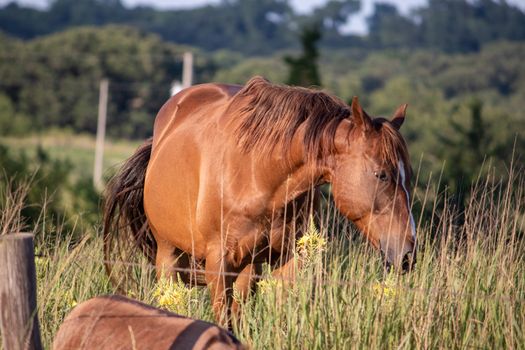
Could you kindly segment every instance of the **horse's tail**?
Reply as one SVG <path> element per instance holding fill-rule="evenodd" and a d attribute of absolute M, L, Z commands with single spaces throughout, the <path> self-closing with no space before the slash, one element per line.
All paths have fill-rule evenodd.
<path fill-rule="evenodd" d="M 152 148 L 152 138 L 150 138 L 136 150 L 134 154 L 127 160 L 117 174 L 112 178 L 108 184 L 105 195 L 103 229 L 105 268 L 111 279 L 112 266 L 111 255 L 115 238 L 119 237 L 122 232 L 131 235 L 134 241 L 133 245 L 141 250 L 151 263 L 154 261 L 157 247 L 146 217 L 143 202 L 144 184 L 147 166 L 149 162 Z"/>

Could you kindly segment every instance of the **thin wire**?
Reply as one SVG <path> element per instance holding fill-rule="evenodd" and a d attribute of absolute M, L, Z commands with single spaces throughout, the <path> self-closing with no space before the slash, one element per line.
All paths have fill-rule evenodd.
<path fill-rule="evenodd" d="M 67 59 L 69 63 L 71 60 L 71 54 L 77 54 L 81 60 L 92 59 L 96 59 L 103 62 L 109 58 L 121 58 L 132 57 L 134 61 L 139 57 L 143 62 L 145 58 L 161 59 L 168 62 L 178 63 L 182 64 L 183 60 L 183 52 L 175 52 L 167 54 L 154 53 L 142 54 L 134 52 L 125 52 L 117 54 L 115 53 L 102 53 L 98 54 L 92 53 L 88 53 L 80 51 L 76 51 L 64 53 L 59 53 L 47 54 L 43 52 L 24 52 L 24 50 L 30 50 L 22 46 L 22 50 L 16 52 L 4 52 L 0 53 L 0 59 L 5 58 L 15 58 L 23 60 L 28 60 L 28 59 L 36 61 L 41 60 L 51 61 L 57 58 L 62 58 Z M 192 50 L 184 50 L 188 52 Z"/>
<path fill-rule="evenodd" d="M 157 82 L 147 82 L 129 81 L 131 82 L 113 80 L 109 79 L 109 90 L 125 91 L 132 87 L 139 88 L 151 88 L 151 90 L 164 90 L 165 88 L 170 86 L 171 81 Z M 43 83 L 37 80 L 31 80 L 33 90 L 36 87 L 55 87 L 64 79 L 58 79 L 53 82 L 47 82 Z M 80 84 L 94 88 L 98 88 L 100 80 L 92 80 L 74 79 Z M 6 88 L 20 85 L 22 84 L 8 84 L 4 82 L 0 82 L 0 88 Z"/>
<path fill-rule="evenodd" d="M 517 301 L 525 301 L 525 298 L 515 297 L 508 295 L 501 295 L 497 296 L 485 294 L 480 294 L 467 293 L 456 291 L 444 290 L 437 288 L 409 287 L 408 286 L 396 285 L 397 288 L 407 291 L 419 293 L 442 294 L 442 293 L 450 295 L 454 297 L 465 299 L 464 296 L 475 296 L 476 298 L 505 300 L 510 302 Z M 315 282 L 316 284 L 325 286 L 336 285 L 344 287 L 352 286 L 361 287 L 372 283 L 363 283 L 356 281 L 348 281 L 317 278 L 287 278 L 283 276 L 271 277 L 272 279 L 289 282 Z M 209 271 L 198 269 L 176 267 L 164 268 L 162 269 L 177 272 L 195 274 L 209 274 L 236 277 L 242 273 L 232 272 Z M 140 267 L 152 270 L 157 270 L 156 266 L 149 264 L 145 264 L 121 261 L 104 260 L 101 262 L 115 265 L 118 264 L 124 265 L 130 267 Z M 266 279 L 271 276 L 256 274 L 250 274 L 251 277 L 257 279 Z"/>

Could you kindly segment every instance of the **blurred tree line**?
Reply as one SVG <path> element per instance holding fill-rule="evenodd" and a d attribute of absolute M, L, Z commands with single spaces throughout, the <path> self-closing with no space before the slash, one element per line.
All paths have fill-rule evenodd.
<path fill-rule="evenodd" d="M 411 102 L 411 113 L 446 121 L 459 114 L 474 95 L 484 102 L 489 118 L 499 115 L 510 124 L 521 122 L 519 111 L 524 109 L 525 83 L 524 63 L 525 13 L 503 1 L 483 0 L 431 0 L 411 18 L 402 16 L 392 5 L 376 3 L 374 14 L 369 18 L 370 34 L 363 38 L 349 37 L 340 32 L 349 14 L 359 10 L 358 0 L 328 1 L 308 16 L 294 14 L 286 0 L 229 0 L 213 5 L 188 10 L 158 11 L 145 7 L 125 8 L 119 0 L 53 0 L 48 10 L 42 11 L 11 4 L 0 10 L 0 29 L 11 34 L 0 34 L 0 135 L 19 134 L 39 131 L 51 126 L 91 133 L 95 131 L 99 81 L 107 77 L 110 82 L 108 132 L 110 136 L 140 138 L 150 135 L 155 114 L 168 97 L 171 83 L 181 75 L 181 53 L 189 49 L 196 53 L 195 82 L 219 81 L 242 84 L 255 74 L 263 75 L 273 81 L 304 85 L 321 85 L 346 100 L 357 94 L 380 113 L 388 113 L 400 102 Z M 434 141 L 437 128 L 448 128 L 431 120 L 421 124 L 432 129 L 428 133 L 418 128 L 406 132 L 415 149 L 421 151 Z M 80 26 L 90 24 L 101 25 L 112 22 L 133 25 Z M 502 131 L 495 138 L 512 137 L 508 132 Z M 301 44 L 304 49 L 301 57 L 294 52 Z M 310 65 L 310 60 L 319 61 L 319 65 Z M 316 28 L 301 33 L 300 28 Z M 12 36 L 26 38 L 38 37 L 25 41 Z M 167 38 L 178 43 L 166 42 L 161 38 Z M 252 57 L 253 52 L 266 54 Z M 190 43 L 200 48 L 181 45 Z"/>
<path fill-rule="evenodd" d="M 368 41 L 371 47 L 380 48 L 396 48 L 405 47 L 416 48 L 420 47 L 449 52 L 470 52 L 477 51 L 485 44 L 493 41 L 504 40 L 521 41 L 525 39 L 525 13 L 518 8 L 509 4 L 505 1 L 485 0 L 428 0 L 428 4 L 416 10 L 411 18 L 401 15 L 395 6 L 384 3 L 377 3 L 373 14 L 368 20 L 370 31 Z"/>
<path fill-rule="evenodd" d="M 99 81 L 104 77 L 110 80 L 110 101 L 107 112 L 111 115 L 109 135 L 124 137 L 143 137 L 151 132 L 152 120 L 159 108 L 169 96 L 169 90 L 173 79 L 180 76 L 182 68 L 181 55 L 187 48 L 163 42 L 158 36 L 145 33 L 131 27 L 108 26 L 102 29 L 87 27 L 78 28 L 26 42 L 15 40 L 0 34 L 0 135 L 26 132 L 52 126 L 80 131 L 95 132 L 96 128 L 95 108 L 98 102 Z M 196 73 L 203 79 L 207 78 L 206 72 L 209 68 L 199 57 L 195 64 Z"/>
<path fill-rule="evenodd" d="M 348 16 L 359 8 L 358 0 L 330 1 L 307 17 L 294 14 L 286 0 L 229 0 L 217 5 L 188 10 L 162 12 L 147 8 L 126 9 L 118 0 L 55 0 L 47 11 L 28 9 L 12 4 L 0 10 L 0 35 L 0 136 L 39 133 L 51 128 L 65 128 L 75 132 L 95 133 L 99 83 L 102 78 L 109 78 L 108 134 L 113 137 L 144 138 L 151 135 L 155 115 L 168 96 L 172 81 L 181 77 L 183 51 L 195 52 L 195 83 L 215 81 L 244 84 L 253 75 L 263 75 L 273 82 L 323 87 L 347 101 L 357 94 L 369 114 L 389 116 L 400 103 L 409 103 L 408 120 L 402 130 L 408 142 L 416 172 L 420 169 L 418 181 L 424 183 L 431 177 L 438 178 L 456 194 L 456 203 L 460 208 L 471 183 L 482 170 L 483 162 L 495 165 L 503 174 L 512 160 L 523 168 L 522 151 L 525 147 L 525 21 L 523 12 L 502 1 L 431 0 L 411 18 L 402 16 L 389 4 L 376 4 L 376 12 L 369 18 L 370 34 L 362 38 L 344 35 L 340 32 Z M 98 199 L 88 179 L 68 179 L 72 164 L 52 159 L 41 149 L 35 158 L 10 153 L 0 146 L 0 166 L 9 175 L 31 173 L 37 164 L 42 178 L 32 190 L 31 204 L 46 194 L 45 189 L 64 184 L 54 195 L 58 206 L 50 208 L 52 218 L 66 217 L 71 212 L 97 213 Z M 37 210 L 30 206 L 25 215 L 37 221 Z M 67 202 L 73 211 L 64 209 Z"/>
<path fill-rule="evenodd" d="M 410 17 L 400 14 L 395 6 L 376 2 L 374 14 L 368 19 L 370 35 L 362 37 L 346 34 L 342 29 L 351 14 L 359 10 L 360 0 L 331 0 L 318 7 L 309 15 L 295 13 L 287 0 L 224 0 L 216 4 L 191 9 L 171 10 L 158 10 L 143 6 L 128 8 L 119 0 L 52 0 L 47 11 L 23 7 L 13 2 L 0 10 L 0 30 L 13 36 L 26 39 L 61 31 L 74 26 L 117 24 L 125 24 L 145 31 L 159 34 L 164 40 L 194 46 L 206 50 L 228 49 L 246 54 L 268 54 L 284 48 L 297 47 L 296 31 L 309 21 L 315 21 L 321 24 L 323 40 L 320 45 L 333 48 L 362 47 L 373 49 L 397 47 L 421 47 L 452 52 L 464 52 L 477 51 L 486 43 L 498 40 L 525 40 L 525 13 L 504 1 L 490 0 L 429 0 L 427 5 L 416 10 Z"/>
<path fill-rule="evenodd" d="M 451 149 L 436 136 L 440 133 L 453 134 L 459 130 L 452 122 L 465 123 L 469 120 L 469 105 L 474 97 L 483 103 L 483 114 L 487 121 L 487 135 L 494 134 L 488 142 L 504 142 L 508 145 L 502 153 L 507 156 L 516 136 L 523 137 L 525 127 L 522 112 L 525 106 L 525 43 L 499 42 L 484 45 L 478 53 L 450 54 L 424 49 L 394 49 L 370 51 L 366 49 L 317 49 L 320 34 L 315 30 L 305 33 L 302 39 L 304 49 L 301 55 L 285 50 L 270 56 L 251 57 L 225 50 L 210 53 L 162 41 L 158 36 L 129 27 L 112 25 L 100 28 L 81 27 L 27 41 L 22 41 L 0 34 L 0 135 L 17 135 L 43 131 L 50 127 L 68 128 L 76 132 L 95 132 L 99 82 L 104 76 L 110 79 L 108 118 L 108 134 L 113 137 L 144 138 L 150 135 L 156 112 L 168 97 L 171 82 L 181 75 L 181 53 L 189 48 L 196 52 L 195 74 L 196 82 L 217 81 L 242 84 L 257 73 L 275 82 L 322 86 L 347 101 L 356 94 L 373 115 L 390 114 L 399 104 L 409 102 L 409 121 L 404 131 L 414 155 L 432 151 L 426 154 L 427 163 L 424 168 L 434 172 L 439 171 L 443 155 L 436 150 Z M 303 66 L 297 70 L 293 64 Z"/>
<path fill-rule="evenodd" d="M 63 30 L 75 26 L 114 24 L 125 24 L 160 35 L 164 40 L 195 46 L 207 50 L 228 49 L 250 54 L 268 53 L 295 45 L 291 22 L 301 21 L 302 17 L 294 13 L 287 0 L 225 0 L 216 5 L 211 5 L 190 9 L 161 11 L 141 6 L 129 9 L 123 6 L 120 0 L 56 0 L 51 2 L 49 9 L 44 11 L 21 7 L 13 3 L 0 10 L 0 30 L 14 36 L 26 39 Z M 347 8 L 343 3 L 335 2 L 338 6 L 327 6 L 328 10 L 319 15 L 328 17 L 334 16 L 333 23 L 341 22 L 339 12 Z M 343 2 L 355 4 L 356 0 L 346 0 Z"/>

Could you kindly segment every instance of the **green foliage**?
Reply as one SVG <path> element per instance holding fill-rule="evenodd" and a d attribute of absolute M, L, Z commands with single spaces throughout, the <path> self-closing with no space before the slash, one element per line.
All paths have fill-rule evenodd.
<path fill-rule="evenodd" d="M 278 83 L 284 83 L 287 75 L 287 68 L 283 60 L 277 57 L 263 58 L 256 57 L 258 58 L 248 58 L 238 62 L 237 64 L 218 69 L 213 78 L 214 81 L 221 82 L 239 84 L 244 84 L 255 75 L 260 75 L 273 82 Z"/>
<path fill-rule="evenodd" d="M 471 196 L 471 184 L 476 182 L 480 178 L 486 178 L 492 164 L 502 170 L 507 167 L 517 167 L 520 172 L 523 164 L 521 159 L 517 159 L 516 151 L 520 157 L 524 140 L 522 134 L 513 139 L 501 139 L 497 137 L 498 128 L 496 126 L 497 121 L 488 121 L 483 112 L 483 102 L 474 98 L 469 104 L 457 110 L 455 114 L 468 115 L 467 120 L 459 120 L 453 117 L 450 121 L 451 130 L 437 135 L 443 146 L 439 153 L 442 159 L 446 159 L 447 163 L 443 172 L 443 185 L 447 186 L 451 193 L 451 205 L 456 206 L 459 214 L 456 218 L 456 223 L 463 225 L 465 208 Z M 511 175 L 506 171 L 502 171 L 498 174 L 503 179 Z M 505 129 L 511 125 L 504 125 Z"/>
<path fill-rule="evenodd" d="M 89 0 L 55 0 L 47 11 L 31 10 L 12 4 L 0 10 L 0 29 L 8 33 L 24 38 L 30 38 L 59 31 L 69 27 L 91 25 L 124 24 L 131 25 L 148 32 L 155 33 L 168 40 L 182 44 L 189 44 L 209 50 L 227 48 L 248 53 L 262 53 L 285 47 L 290 44 L 291 33 L 286 24 L 292 12 L 286 0 L 245 0 L 223 1 L 216 5 L 184 10 L 160 11 L 147 7 L 125 8 L 119 0 L 111 1 Z"/>
<path fill-rule="evenodd" d="M 17 188 L 27 184 L 28 192 L 23 194 L 21 213 L 24 226 L 31 230 L 42 225 L 47 232 L 67 231 L 76 235 L 86 229 L 91 229 L 99 220 L 98 214 L 99 196 L 92 184 L 90 178 L 83 175 L 76 179 L 72 178 L 72 164 L 67 160 L 62 160 L 50 157 L 48 153 L 40 146 L 35 149 L 34 155 L 30 156 L 24 151 L 14 153 L 0 143 L 0 183 L 2 187 L 0 193 L 0 206 L 11 205 L 7 197 Z M 9 208 L 1 208 L 3 212 Z"/>
<path fill-rule="evenodd" d="M 336 48 L 359 45 L 361 42 L 359 38 L 342 34 L 347 23 L 349 16 L 356 13 L 360 8 L 360 0 L 329 0 L 324 4 L 313 9 L 312 13 L 308 15 L 296 16 L 294 26 L 303 28 L 312 26 L 317 23 L 321 38 L 318 45 L 328 48 Z"/>
<path fill-rule="evenodd" d="M 301 31 L 300 38 L 302 48 L 302 52 L 301 56 L 297 57 L 286 56 L 284 59 L 289 68 L 289 76 L 287 82 L 290 85 L 310 87 L 311 86 L 321 86 L 321 81 L 318 70 L 317 63 L 319 57 L 319 53 L 316 46 L 318 41 L 321 39 L 321 33 L 318 25 L 313 25 L 315 26 L 306 27 Z"/>
<path fill-rule="evenodd" d="M 478 100 L 473 100 L 469 106 L 470 114 L 469 126 L 465 127 L 454 120 L 451 120 L 451 125 L 455 131 L 455 135 L 441 135 L 440 139 L 452 153 L 449 158 L 453 164 L 463 164 L 465 167 L 447 167 L 453 174 L 449 177 L 455 180 L 455 189 L 462 188 L 473 182 L 474 178 L 471 177 L 476 170 L 480 171 L 479 167 L 485 162 L 486 158 L 494 155 L 494 150 L 489 148 L 492 136 L 489 133 L 491 129 L 482 116 L 482 102 Z M 465 174 L 465 169 L 476 169 L 470 174 Z"/>
<path fill-rule="evenodd" d="M 16 112 L 13 102 L 9 97 L 4 94 L 0 92 L 0 136 L 9 135 L 20 135 L 24 134 L 27 130 L 31 128 L 31 121 L 26 117 Z"/>
<path fill-rule="evenodd" d="M 329 48 L 363 47 L 383 49 L 394 47 L 422 47 L 451 52 L 467 52 L 479 50 L 484 44 L 499 40 L 525 40 L 525 13 L 504 1 L 492 0 L 432 0 L 417 10 L 414 17 L 402 16 L 393 5 L 376 3 L 374 13 L 369 19 L 369 35 L 363 38 L 345 34 L 343 30 L 350 16 L 360 8 L 360 0 L 331 0 L 315 8 L 310 15 L 302 15 L 294 12 L 287 0 L 230 0 L 191 9 L 169 10 L 157 10 L 147 7 L 125 8 L 120 0 L 54 0 L 46 11 L 25 8 L 13 3 L 0 10 L 0 30 L 18 37 L 28 39 L 78 26 L 100 26 L 109 24 L 130 25 L 145 31 L 158 34 L 165 40 L 194 46 L 207 50 L 229 49 L 251 55 L 269 54 L 285 48 L 295 47 L 294 30 L 310 23 L 320 23 L 323 37 L 321 45 Z"/>
<path fill-rule="evenodd" d="M 521 41 L 525 40 L 525 13 L 504 1 L 482 0 L 471 1 L 465 0 L 430 0 L 427 5 L 420 8 L 416 11 L 417 21 L 412 18 L 401 15 L 395 6 L 381 3 L 376 4 L 373 15 L 368 19 L 370 33 L 367 39 L 368 46 L 372 48 L 411 47 L 422 47 L 444 52 L 468 52 L 477 51 L 485 44 L 499 40 L 510 40 Z"/>
<path fill-rule="evenodd" d="M 143 33 L 133 28 L 110 26 L 102 29 L 81 28 L 37 39 L 26 44 L 12 43 L 4 37 L 8 45 L 0 45 L 0 90 L 12 103 L 5 103 L 0 94 L 0 130 L 11 128 L 20 129 L 25 126 L 35 131 L 50 126 L 71 127 L 75 130 L 92 132 L 96 131 L 96 122 L 99 82 L 104 77 L 109 79 L 108 133 L 113 136 L 144 137 L 151 134 L 153 117 L 168 97 L 171 80 L 181 74 L 181 55 L 185 48 L 162 42 L 157 36 Z M 202 62 L 196 61 L 196 71 L 201 74 Z M 17 120 L 17 125 L 11 125 L 11 119 Z"/>
<path fill-rule="evenodd" d="M 421 38 L 418 31 L 417 24 L 410 19 L 401 15 L 395 6 L 387 3 L 375 3 L 374 13 L 368 19 L 369 30 L 368 43 L 369 47 L 378 48 L 413 47 L 419 46 Z"/>
<path fill-rule="evenodd" d="M 476 51 L 480 49 L 482 45 L 491 41 L 504 39 L 511 40 L 525 40 L 525 13 L 504 1 L 478 0 L 470 2 L 466 0 L 430 0 L 427 7 L 420 9 L 419 14 L 421 18 L 421 23 L 418 28 L 423 46 L 429 47 L 450 52 L 461 52 Z"/>

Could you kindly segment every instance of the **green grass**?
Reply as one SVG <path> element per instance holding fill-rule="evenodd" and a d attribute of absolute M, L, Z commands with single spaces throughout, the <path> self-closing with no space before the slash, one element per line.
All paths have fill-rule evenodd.
<path fill-rule="evenodd" d="M 22 151 L 27 152 L 29 156 L 33 156 L 39 146 L 46 150 L 52 158 L 71 162 L 76 172 L 93 173 L 95 150 L 95 140 L 94 136 L 87 134 L 75 134 L 67 132 L 63 130 L 56 130 L 40 135 L 32 135 L 25 137 L 0 137 L 0 143 L 7 145 L 14 151 Z M 140 141 L 113 140 L 107 139 L 104 150 L 103 168 L 105 174 L 113 173 L 116 166 L 129 157 L 140 144 Z"/>
<path fill-rule="evenodd" d="M 433 204 L 434 220 L 418 220 L 418 262 L 415 271 L 404 275 L 388 274 L 384 270 L 378 253 L 370 248 L 347 223 L 324 225 L 320 234 L 338 237 L 329 240 L 326 247 L 308 259 L 308 267 L 302 270 L 295 283 L 284 286 L 282 281 L 269 278 L 261 282 L 257 294 L 249 299 L 244 306 L 235 334 L 254 349 L 421 349 L 432 348 L 455 349 L 525 349 L 525 297 L 525 175 L 516 176 L 511 172 L 508 182 L 487 181 L 478 185 L 467 207 L 464 226 L 458 228 L 454 223 L 454 214 L 444 205 Z M 46 348 L 50 348 L 52 340 L 65 316 L 76 304 L 95 296 L 115 292 L 103 268 L 102 242 L 100 237 L 90 230 L 81 241 L 74 241 L 69 232 L 46 232 L 36 226 L 37 248 L 38 299 L 42 338 Z M 171 303 L 165 304 L 159 297 L 162 291 L 153 277 L 153 269 L 139 259 L 133 270 L 139 284 L 128 291 L 136 299 L 158 306 L 162 303 L 187 316 L 213 321 L 208 292 L 202 288 L 190 291 L 178 288 L 171 295 Z M 90 162 L 88 147 L 83 146 L 84 139 L 74 136 L 65 147 L 54 137 L 44 140 L 56 156 L 65 155 L 75 156 L 79 164 Z M 109 151 L 117 162 L 130 155 L 136 144 L 111 144 Z M 2 213 L 0 227 L 17 227 L 18 218 L 7 210 Z M 8 207 L 15 215 L 20 209 L 19 194 L 13 194 Z M 26 146 L 28 138 L 7 140 L 12 145 Z M 434 203 L 447 202 L 435 197 Z M 331 227 L 338 227 L 336 232 L 330 232 Z"/>

